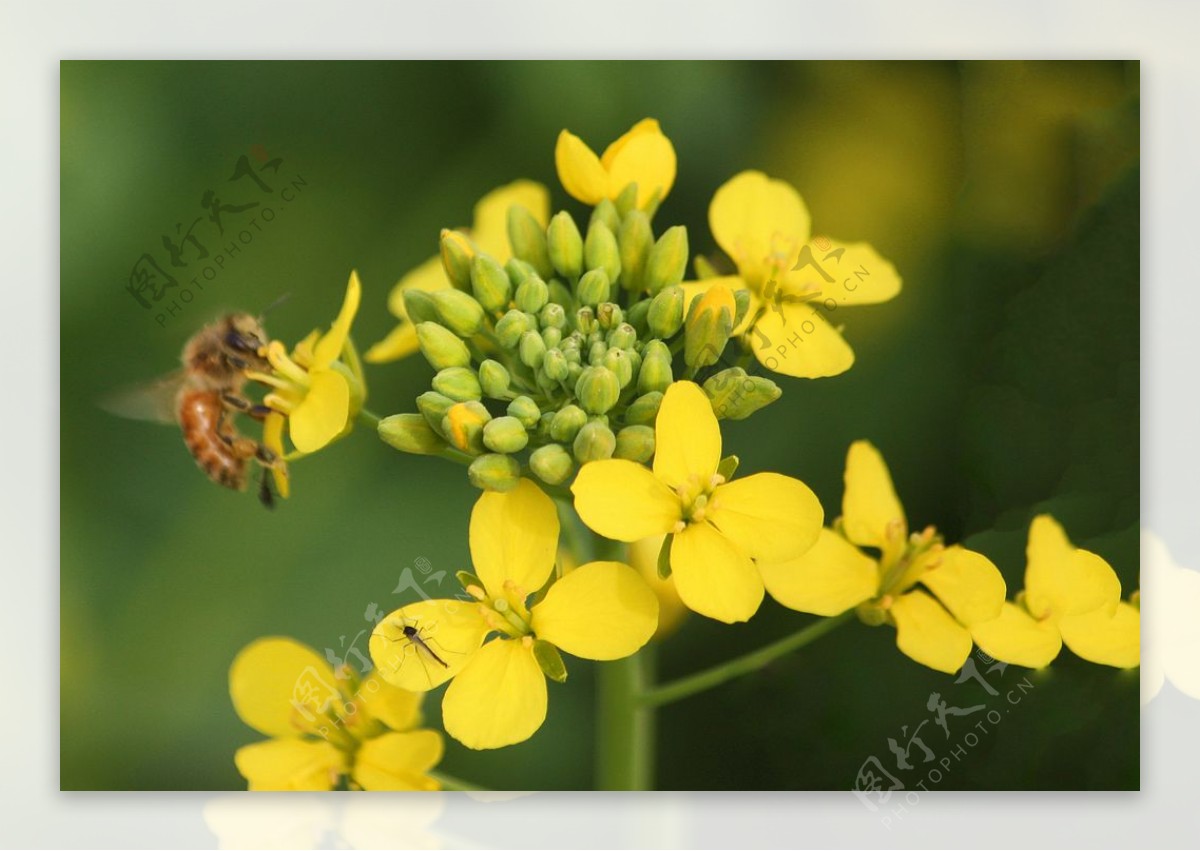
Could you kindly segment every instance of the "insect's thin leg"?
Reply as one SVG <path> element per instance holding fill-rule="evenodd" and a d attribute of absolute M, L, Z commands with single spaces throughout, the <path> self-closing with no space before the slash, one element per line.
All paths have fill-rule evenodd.
<path fill-rule="evenodd" d="M 224 392 L 221 396 L 221 400 L 226 409 L 244 414 L 260 422 L 272 411 L 268 406 L 255 403 L 243 395 L 231 392 Z"/>
<path fill-rule="evenodd" d="M 263 467 L 271 468 L 281 463 L 274 452 L 261 443 L 237 433 L 227 415 L 229 410 L 225 410 L 222 415 L 218 428 L 218 433 L 223 441 L 229 446 L 235 456 L 244 459 L 254 458 Z"/>

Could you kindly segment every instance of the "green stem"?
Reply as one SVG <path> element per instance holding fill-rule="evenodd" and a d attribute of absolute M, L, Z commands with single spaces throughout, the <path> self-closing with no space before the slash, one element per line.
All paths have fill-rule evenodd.
<path fill-rule="evenodd" d="M 438 781 L 445 791 L 489 791 L 484 787 L 465 781 L 453 776 L 440 772 L 429 772 L 429 776 Z"/>
<path fill-rule="evenodd" d="M 654 734 L 654 708 L 639 704 L 639 697 L 653 680 L 653 648 L 648 646 L 632 656 L 615 661 L 600 663 L 598 667 L 597 782 L 600 790 L 645 790 L 653 787 L 655 739 Z"/>
<path fill-rule="evenodd" d="M 357 415 L 357 419 L 364 425 L 376 431 L 382 418 L 364 407 L 360 409 Z"/>
<path fill-rule="evenodd" d="M 657 687 L 644 690 L 639 697 L 643 707 L 656 707 L 685 698 L 720 685 L 736 677 L 761 669 L 772 661 L 807 645 L 849 620 L 853 615 L 853 610 L 834 617 L 822 619 L 791 635 L 750 653 L 693 675 Z"/>

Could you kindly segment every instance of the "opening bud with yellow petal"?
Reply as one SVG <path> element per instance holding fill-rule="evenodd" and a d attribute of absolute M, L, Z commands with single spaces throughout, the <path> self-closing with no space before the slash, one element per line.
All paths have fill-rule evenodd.
<path fill-rule="evenodd" d="M 610 295 L 611 288 L 609 275 L 603 269 L 597 268 L 590 270 L 583 275 L 578 284 L 577 293 L 578 299 L 581 304 L 594 308 L 602 302 L 606 302 Z"/>
<path fill-rule="evenodd" d="M 479 380 L 483 395 L 495 399 L 508 399 L 512 397 L 512 391 L 510 390 L 511 378 L 509 370 L 496 360 L 488 359 L 482 362 L 479 367 Z"/>
<path fill-rule="evenodd" d="M 438 370 L 453 367 L 467 367 L 471 362 L 471 355 L 464 341 L 441 324 L 434 322 L 422 322 L 416 325 L 418 343 L 422 353 L 431 366 Z"/>
<path fill-rule="evenodd" d="M 689 314 L 685 329 L 684 361 L 693 370 L 718 362 L 732 332 L 736 303 L 732 292 L 722 284 L 716 284 L 701 296 Z"/>
<path fill-rule="evenodd" d="M 555 440 L 561 443 L 565 443 L 573 441 L 579 431 L 587 421 L 587 414 L 583 409 L 573 404 L 568 404 L 555 413 L 549 427 L 550 436 Z"/>
<path fill-rule="evenodd" d="M 549 300 L 549 287 L 537 274 L 529 276 L 522 281 L 516 289 L 515 304 L 519 310 L 532 314 L 542 310 Z"/>
<path fill-rule="evenodd" d="M 494 452 L 511 454 L 521 451 L 528 443 L 528 435 L 525 427 L 517 418 L 510 416 L 503 416 L 491 420 L 483 427 L 483 442 L 486 447 Z"/>
<path fill-rule="evenodd" d="M 520 481 L 520 465 L 512 456 L 501 454 L 485 454 L 475 459 L 468 468 L 468 478 L 473 485 L 481 489 L 505 492 L 516 488 Z"/>
<path fill-rule="evenodd" d="M 381 420 L 377 428 L 379 436 L 385 443 L 403 452 L 426 455 L 436 454 L 442 451 L 447 444 L 429 425 L 421 413 L 404 413 L 386 417 Z"/>
<path fill-rule="evenodd" d="M 675 226 L 668 229 L 655 243 L 647 259 L 644 274 L 644 288 L 652 294 L 656 294 L 666 287 L 681 283 L 685 274 L 688 257 L 688 241 L 686 228 L 682 226 Z"/>
<path fill-rule="evenodd" d="M 480 454 L 485 450 L 482 438 L 483 429 L 491 419 L 491 415 L 481 402 L 459 402 L 449 409 L 442 422 L 442 431 L 449 443 L 460 451 L 472 454 Z"/>
<path fill-rule="evenodd" d="M 545 229 L 528 209 L 518 204 L 514 204 L 508 208 L 507 221 L 509 240 L 515 256 L 531 265 L 542 278 L 548 279 L 555 274 L 548 251 Z"/>
<path fill-rule="evenodd" d="M 653 425 L 663 400 L 663 393 L 659 391 L 652 391 L 640 396 L 633 401 L 626 410 L 624 418 L 626 423 L 640 425 Z"/>
<path fill-rule="evenodd" d="M 427 422 L 435 431 L 442 433 L 442 422 L 449 409 L 456 404 L 455 400 L 435 391 L 428 391 L 419 395 L 416 400 L 418 409 Z"/>
<path fill-rule="evenodd" d="M 575 395 L 585 411 L 594 415 L 605 414 L 615 406 L 620 394 L 621 387 L 618 375 L 603 366 L 589 366 L 583 370 L 575 386 Z"/>
<path fill-rule="evenodd" d="M 481 399 L 482 391 L 478 377 L 471 369 L 463 367 L 453 367 L 439 371 L 432 380 L 432 386 L 435 391 L 457 402 Z"/>
<path fill-rule="evenodd" d="M 610 282 L 616 282 L 621 271 L 621 259 L 616 237 L 611 229 L 602 222 L 595 222 L 589 227 L 584 246 L 584 260 L 586 269 L 604 269 Z"/>
<path fill-rule="evenodd" d="M 461 337 L 470 337 L 478 331 L 484 320 L 484 309 L 472 295 L 456 289 L 444 289 L 431 292 L 430 297 L 434 304 L 441 322 Z"/>
<path fill-rule="evenodd" d="M 772 381 L 764 377 L 749 375 L 739 366 L 720 371 L 704 382 L 703 386 L 712 403 L 713 409 L 719 419 L 742 420 L 781 397 L 783 391 Z"/>
<path fill-rule="evenodd" d="M 507 409 L 507 414 L 517 419 L 528 429 L 535 428 L 538 424 L 541 414 L 539 407 L 535 401 L 529 397 L 522 395 L 511 401 Z"/>
<path fill-rule="evenodd" d="M 555 270 L 564 277 L 571 279 L 576 278 L 582 273 L 584 258 L 583 238 L 572 216 L 567 211 L 561 211 L 551 218 L 546 237 L 550 260 Z"/>
<path fill-rule="evenodd" d="M 458 231 L 443 228 L 440 235 L 440 253 L 442 265 L 448 279 L 454 288 L 468 292 L 471 288 L 471 262 L 477 251 L 467 236 Z"/>
<path fill-rule="evenodd" d="M 480 254 L 473 259 L 471 265 L 471 288 L 475 298 L 486 311 L 494 313 L 507 308 L 512 292 L 512 284 L 506 271 L 495 259 L 487 255 Z"/>
<path fill-rule="evenodd" d="M 583 426 L 577 434 L 573 443 L 573 454 L 580 464 L 611 458 L 616 448 L 616 437 L 608 426 L 600 420 L 592 420 Z"/>
<path fill-rule="evenodd" d="M 654 391 L 665 391 L 672 383 L 674 379 L 672 372 L 670 351 L 665 344 L 658 340 L 652 340 L 646 344 L 643 354 L 643 361 L 638 374 L 638 393 L 645 394 Z"/>
<path fill-rule="evenodd" d="M 549 444 L 540 447 L 532 452 L 529 459 L 530 468 L 541 480 L 551 485 L 558 485 L 564 483 L 572 474 L 574 467 L 574 461 L 569 453 L 560 444 Z"/>
<path fill-rule="evenodd" d="M 536 323 L 530 315 L 518 309 L 512 309 L 497 321 L 494 330 L 494 334 L 497 342 L 503 349 L 510 350 L 516 348 L 525 333 L 535 329 Z"/>
<path fill-rule="evenodd" d="M 655 436 L 653 427 L 645 425 L 630 425 L 621 429 L 616 435 L 616 446 L 612 457 L 625 459 L 641 463 L 648 463 L 653 456 L 655 449 Z"/>
<path fill-rule="evenodd" d="M 650 332 L 655 336 L 662 339 L 670 338 L 681 328 L 683 323 L 685 294 L 683 288 L 676 284 L 663 289 L 651 300 L 647 316 L 647 322 Z"/>
<path fill-rule="evenodd" d="M 649 217 L 641 210 L 632 210 L 623 217 L 617 236 L 621 266 L 620 285 L 626 290 L 638 292 L 644 289 L 643 281 L 645 267 L 654 243 L 654 239 Z"/>
<path fill-rule="evenodd" d="M 547 351 L 545 342 L 538 331 L 527 331 L 521 337 L 519 345 L 519 357 L 524 364 L 532 369 L 536 369 L 540 367 Z"/>

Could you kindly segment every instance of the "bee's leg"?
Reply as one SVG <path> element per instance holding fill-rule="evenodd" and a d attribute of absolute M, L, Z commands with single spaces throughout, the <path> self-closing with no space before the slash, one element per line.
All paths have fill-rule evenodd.
<path fill-rule="evenodd" d="M 226 411 L 222 415 L 218 430 L 220 436 L 236 457 L 244 459 L 254 458 L 261 466 L 269 468 L 274 467 L 282 462 L 273 451 L 261 443 L 238 433 L 233 426 Z"/>
<path fill-rule="evenodd" d="M 233 392 L 226 392 L 221 395 L 221 400 L 226 409 L 244 414 L 258 421 L 263 421 L 272 410 L 265 405 L 257 404 L 244 396 Z"/>

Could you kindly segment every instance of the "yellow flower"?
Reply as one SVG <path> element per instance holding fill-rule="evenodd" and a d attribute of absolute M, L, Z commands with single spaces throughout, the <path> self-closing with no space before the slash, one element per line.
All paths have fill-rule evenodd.
<path fill-rule="evenodd" d="M 423 600 L 394 611 L 375 629 L 370 642 L 371 655 L 380 673 L 401 688 L 425 692 L 451 680 L 442 702 L 445 732 L 472 749 L 497 748 L 527 740 L 543 724 L 547 709 L 546 674 L 566 678 L 558 650 L 592 660 L 615 660 L 631 655 L 648 641 L 656 628 L 658 604 L 652 591 L 630 566 L 598 560 L 572 569 L 554 582 L 532 607 L 528 597 L 545 585 L 554 569 L 560 525 L 553 502 L 533 482 L 523 479 L 513 491 L 483 493 L 473 509 L 470 525 L 470 549 L 479 584 L 468 583 L 469 600 Z"/>
<path fill-rule="evenodd" d="M 544 228 L 548 223 L 550 202 L 548 190 L 540 184 L 526 180 L 518 180 L 489 192 L 475 205 L 473 225 L 467 233 L 477 250 L 494 258 L 502 265 L 512 257 L 507 231 L 507 217 L 509 208 L 514 205 L 524 206 Z M 392 290 L 388 299 L 388 308 L 400 321 L 396 328 L 385 338 L 368 349 L 363 358 L 372 363 L 385 363 L 406 357 L 419 350 L 415 326 L 408 316 L 403 294 L 409 290 L 434 291 L 451 287 L 440 257 L 436 254 L 402 277 Z"/>
<path fill-rule="evenodd" d="M 972 643 L 970 627 L 998 616 L 1007 590 L 1001 574 L 987 557 L 959 546 L 944 547 L 932 526 L 909 537 L 907 522 L 882 456 L 868 441 L 858 441 L 850 446 L 847 458 L 840 532 L 823 528 L 816 546 L 798 559 L 762 570 L 768 592 L 781 604 L 798 611 L 833 617 L 861 603 L 860 615 L 868 624 L 893 623 L 897 629 L 897 647 L 907 656 L 928 667 L 951 674 L 960 669 L 970 653 Z M 860 547 L 879 552 L 879 558 L 865 554 Z"/>
<path fill-rule="evenodd" d="M 307 454 L 319 450 L 352 427 L 351 418 L 357 414 L 365 399 L 365 385 L 357 354 L 348 334 L 361 300 L 361 285 L 356 272 L 351 272 L 342 306 L 329 331 L 322 335 L 316 330 L 295 346 L 290 357 L 281 341 L 272 341 L 268 344 L 266 356 L 273 369 L 271 374 L 249 372 L 248 377 L 274 388 L 263 400 L 273 411 L 286 416 L 291 442 L 300 453 Z M 282 428 L 279 419 L 268 418 L 264 431 L 267 446 L 282 455 Z M 280 491 L 286 491 L 286 474 L 284 474 Z"/>
<path fill-rule="evenodd" d="M 690 610 L 729 623 L 748 620 L 758 609 L 765 591 L 760 571 L 765 565 L 794 559 L 813 545 L 823 521 L 823 511 L 813 492 L 799 480 L 773 473 L 760 473 L 729 483 L 718 471 L 722 447 L 720 429 L 707 396 L 697 384 L 685 381 L 672 384 L 667 390 L 656 420 L 656 450 L 652 470 L 632 461 L 612 459 L 584 464 L 572 486 L 578 515 L 595 532 L 612 539 L 632 542 L 655 535 L 672 534 L 670 565 L 678 595 Z"/>
<path fill-rule="evenodd" d="M 662 132 L 656 120 L 648 118 L 639 122 L 617 140 L 608 146 L 600 158 L 580 139 L 564 129 L 557 140 L 555 158 L 559 178 L 565 190 L 573 197 L 586 204 L 595 205 L 604 199 L 615 200 L 631 182 L 637 185 L 636 207 L 643 209 L 660 202 L 668 195 L 676 176 L 676 156 L 672 144 Z"/>
<path fill-rule="evenodd" d="M 236 712 L 245 723 L 270 739 L 240 748 L 234 758 L 239 772 L 248 780 L 250 791 L 318 791 L 336 789 L 343 781 L 350 788 L 372 791 L 437 790 L 441 785 L 427 774 L 442 758 L 442 738 L 436 731 L 419 729 L 421 695 L 397 688 L 373 673 L 360 680 L 348 666 L 342 666 L 341 679 L 316 651 L 287 637 L 269 637 L 256 640 L 239 652 L 229 671 L 229 689 Z"/>
<path fill-rule="evenodd" d="M 795 377 L 812 378 L 834 376 L 851 368 L 855 355 L 837 328 L 840 308 L 888 301 L 900 292 L 901 280 L 893 266 L 866 243 L 844 243 L 824 237 L 812 238 L 810 215 L 800 195 L 788 184 L 757 171 L 744 171 L 717 189 L 709 208 L 709 224 L 715 240 L 737 265 L 737 275 L 684 283 L 688 300 L 721 282 L 732 289 L 749 289 L 752 295 L 750 308 L 735 332 L 744 336 L 759 362 L 772 371 Z"/>
<path fill-rule="evenodd" d="M 1138 608 L 1121 600 L 1121 583 L 1110 565 L 1096 554 L 1073 547 L 1061 526 L 1050 515 L 1038 515 L 1030 525 L 1024 591 L 1013 604 L 1006 602 L 997 619 L 971 626 L 975 641 L 985 652 L 999 660 L 1033 668 L 1044 667 L 1056 658 L 1064 642 L 1075 654 L 1088 661 L 1123 668 L 1138 667 L 1140 654 L 1140 614 Z"/>
<path fill-rule="evenodd" d="M 653 637 L 655 641 L 660 641 L 676 631 L 682 623 L 688 611 L 676 591 L 674 578 L 669 576 L 664 579 L 658 574 L 658 559 L 666 535 L 655 535 L 629 544 L 629 564 L 639 572 L 655 593 L 659 604 L 659 613 L 658 626 Z"/>

